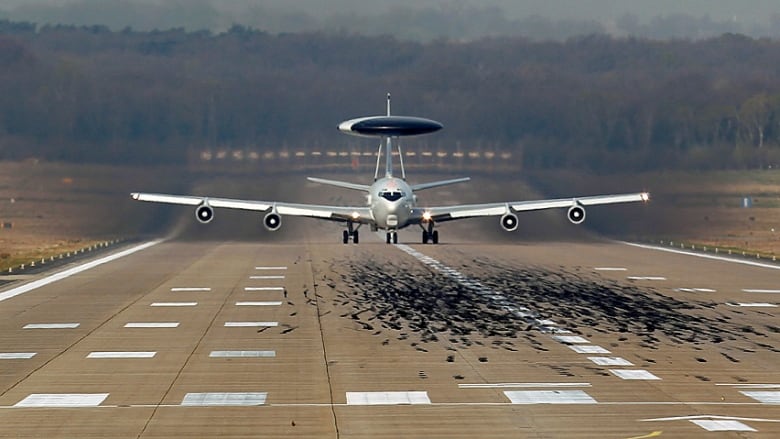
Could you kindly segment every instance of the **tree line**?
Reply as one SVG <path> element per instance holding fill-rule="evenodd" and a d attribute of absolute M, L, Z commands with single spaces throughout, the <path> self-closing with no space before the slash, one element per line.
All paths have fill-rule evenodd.
<path fill-rule="evenodd" d="M 223 33 L 189 32 L 179 29 L 152 32 L 112 31 L 105 27 L 46 26 L 0 21 L 0 159 L 38 158 L 81 162 L 178 163 L 194 150 L 217 148 L 275 150 L 281 148 L 311 149 L 362 142 L 339 135 L 334 127 L 343 119 L 384 112 L 384 93 L 392 91 L 394 112 L 433 118 L 445 124 L 443 132 L 417 140 L 443 150 L 474 147 L 513 151 L 528 168 L 585 167 L 593 169 L 722 168 L 768 167 L 780 163 L 780 41 L 727 34 L 712 39 L 660 41 L 593 34 L 561 41 L 538 42 L 522 38 L 486 38 L 468 42 L 437 40 L 426 43 L 338 32 L 271 34 L 238 25 Z"/>

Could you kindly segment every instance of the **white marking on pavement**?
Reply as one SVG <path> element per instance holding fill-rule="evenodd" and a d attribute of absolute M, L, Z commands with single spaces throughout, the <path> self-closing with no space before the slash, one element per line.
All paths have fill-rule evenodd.
<path fill-rule="evenodd" d="M 193 307 L 198 305 L 198 302 L 155 302 L 150 305 L 152 307 Z"/>
<path fill-rule="evenodd" d="M 255 270 L 287 270 L 288 267 L 284 266 L 259 266 L 255 267 Z"/>
<path fill-rule="evenodd" d="M 756 400 L 764 404 L 780 404 L 780 391 L 739 391 L 744 395 Z"/>
<path fill-rule="evenodd" d="M 278 326 L 278 322 L 225 322 L 224 326 L 227 327 L 274 327 Z"/>
<path fill-rule="evenodd" d="M 262 276 L 250 276 L 250 279 L 256 280 L 260 280 L 267 279 L 265 280 L 272 279 L 285 279 L 285 276 L 281 275 L 270 275 L 266 276 L 264 275 Z"/>
<path fill-rule="evenodd" d="M 66 270 L 6 291 L 0 294 L 0 302 L 47 285 L 88 270 L 123 257 L 148 248 L 162 241 L 154 241 L 148 243 L 142 244 L 131 248 Z"/>
<path fill-rule="evenodd" d="M 128 323 L 123 326 L 126 328 L 177 328 L 180 324 L 177 322 L 141 322 L 139 323 Z"/>
<path fill-rule="evenodd" d="M 567 344 L 586 344 L 591 342 L 580 336 L 553 336 L 552 338 L 562 343 Z"/>
<path fill-rule="evenodd" d="M 244 287 L 244 291 L 250 292 L 253 291 L 280 291 L 284 290 L 284 287 Z"/>
<path fill-rule="evenodd" d="M 278 306 L 282 305 L 282 301 L 240 301 L 235 303 L 236 306 Z"/>
<path fill-rule="evenodd" d="M 658 276 L 628 276 L 627 279 L 630 280 L 636 280 L 657 281 L 664 281 L 668 279 L 666 277 Z"/>
<path fill-rule="evenodd" d="M 707 288 L 675 288 L 675 291 L 683 292 L 698 293 L 696 292 L 708 293 L 712 293 L 717 292 L 716 290 Z"/>
<path fill-rule="evenodd" d="M 211 287 L 174 287 L 170 289 L 170 291 L 175 292 L 207 292 L 211 291 Z"/>
<path fill-rule="evenodd" d="M 273 358 L 277 355 L 275 351 L 212 351 L 208 357 L 215 358 Z"/>
<path fill-rule="evenodd" d="M 622 379 L 627 380 L 660 380 L 660 378 L 645 370 L 627 370 L 609 369 L 609 372 Z"/>
<path fill-rule="evenodd" d="M 180 404 L 183 406 L 257 406 L 265 404 L 267 397 L 267 392 L 248 392 L 244 393 L 187 393 Z"/>
<path fill-rule="evenodd" d="M 735 303 L 727 302 L 726 305 L 733 307 L 757 307 L 774 308 L 778 307 L 778 305 L 770 303 L 763 302 L 741 303 Z"/>
<path fill-rule="evenodd" d="M 30 359 L 34 357 L 37 353 L 0 353 L 0 359 L 4 360 L 19 359 Z"/>
<path fill-rule="evenodd" d="M 40 324 L 28 324 L 23 327 L 23 329 L 72 329 L 80 327 L 80 323 L 42 323 Z"/>
<path fill-rule="evenodd" d="M 780 290 L 774 289 L 743 289 L 742 291 L 746 293 L 750 293 L 769 294 L 780 294 Z"/>
<path fill-rule="evenodd" d="M 756 430 L 738 421 L 732 420 L 689 420 L 693 423 L 708 431 L 742 431 L 755 432 Z"/>
<path fill-rule="evenodd" d="M 569 345 L 568 347 L 578 353 L 587 354 L 608 354 L 612 352 L 600 346 L 594 345 Z"/>
<path fill-rule="evenodd" d="M 347 405 L 383 405 L 432 404 L 426 391 L 410 391 L 408 392 L 346 392 Z"/>
<path fill-rule="evenodd" d="M 775 384 L 765 383 L 759 384 L 737 383 L 717 383 L 716 386 L 728 386 L 737 388 L 754 389 L 780 389 L 780 384 Z"/>
<path fill-rule="evenodd" d="M 459 384 L 458 387 L 462 389 L 469 389 L 500 388 L 556 388 L 579 387 L 591 387 L 591 383 L 582 382 L 578 383 L 573 383 L 494 383 L 492 384 L 488 383 L 480 384 L 482 383 L 470 384 Z"/>
<path fill-rule="evenodd" d="M 14 407 L 95 407 L 100 405 L 109 395 L 108 393 L 98 393 L 96 394 L 31 394 L 21 401 L 14 405 Z"/>
<path fill-rule="evenodd" d="M 591 397 L 586 392 L 579 390 L 541 390 L 539 391 L 503 391 L 507 398 L 514 404 L 597 404 L 597 401 Z"/>
<path fill-rule="evenodd" d="M 92 352 L 87 355 L 87 358 L 96 359 L 133 359 L 135 358 L 140 359 L 155 358 L 156 352 L 139 352 Z"/>
<path fill-rule="evenodd" d="M 595 267 L 594 270 L 599 271 L 627 271 L 627 268 L 621 267 Z"/>
<path fill-rule="evenodd" d="M 627 360 L 620 357 L 588 357 L 588 359 L 597 365 L 604 366 L 634 366 L 634 364 Z"/>
<path fill-rule="evenodd" d="M 775 265 L 766 263 L 762 263 L 748 260 L 737 259 L 707 254 L 703 254 L 669 248 L 626 242 L 621 242 L 622 244 L 639 248 L 661 251 L 677 254 L 696 257 L 724 262 L 742 264 L 762 268 L 780 270 L 780 265 Z"/>

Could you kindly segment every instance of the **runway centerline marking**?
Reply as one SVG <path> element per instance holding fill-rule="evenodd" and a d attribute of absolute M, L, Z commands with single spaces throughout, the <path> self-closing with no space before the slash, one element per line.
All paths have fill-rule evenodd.
<path fill-rule="evenodd" d="M 88 354 L 86 358 L 93 359 L 143 359 L 154 358 L 157 352 L 145 352 L 137 351 L 135 352 L 92 352 Z"/>
<path fill-rule="evenodd" d="M 257 266 L 256 265 L 255 270 L 287 270 L 288 267 L 284 266 Z"/>
<path fill-rule="evenodd" d="M 198 305 L 198 302 L 155 302 L 149 305 L 152 307 L 193 307 Z"/>
<path fill-rule="evenodd" d="M 149 248 L 163 241 L 158 240 L 136 246 L 114 254 L 83 264 L 46 277 L 15 288 L 13 288 L 0 294 L 0 302 L 39 288 L 107 263 Z"/>
<path fill-rule="evenodd" d="M 132 322 L 124 325 L 125 328 L 176 328 L 179 326 L 179 322 Z"/>
<path fill-rule="evenodd" d="M 279 301 L 239 301 L 234 304 L 237 306 L 281 306 L 283 302 Z"/>
<path fill-rule="evenodd" d="M 211 358 L 276 358 L 276 351 L 250 351 L 242 350 L 240 351 L 212 351 L 209 356 Z"/>
<path fill-rule="evenodd" d="M 597 401 L 585 392 L 581 390 L 537 390 L 533 391 L 504 391 L 505 396 L 514 404 L 528 405 L 533 404 L 597 404 Z"/>
<path fill-rule="evenodd" d="M 267 392 L 222 393 L 187 393 L 180 404 L 183 406 L 257 406 L 265 404 L 267 397 Z"/>
<path fill-rule="evenodd" d="M 780 294 L 780 290 L 776 289 L 742 289 L 743 292 L 748 293 L 769 294 Z"/>
<path fill-rule="evenodd" d="M 79 327 L 81 323 L 39 323 L 37 324 L 28 324 L 23 327 L 23 329 L 74 329 Z"/>
<path fill-rule="evenodd" d="M 599 271 L 627 271 L 627 268 L 621 267 L 594 267 L 594 270 Z"/>
<path fill-rule="evenodd" d="M 0 353 L 0 360 L 26 359 L 30 359 L 34 357 L 38 353 L 30 352 L 28 353 Z"/>
<path fill-rule="evenodd" d="M 431 403 L 426 391 L 409 391 L 407 392 L 346 392 L 347 405 L 412 405 L 423 404 L 427 405 Z"/>
<path fill-rule="evenodd" d="M 557 388 L 580 387 L 592 387 L 591 383 L 580 382 L 578 383 L 491 383 L 458 384 L 458 387 L 462 389 L 476 389 L 499 388 Z"/>
<path fill-rule="evenodd" d="M 210 292 L 212 288 L 208 287 L 174 287 L 169 290 L 172 292 Z"/>
<path fill-rule="evenodd" d="M 244 291 L 248 292 L 259 291 L 283 291 L 285 287 L 244 287 Z"/>
<path fill-rule="evenodd" d="M 250 322 L 225 322 L 223 327 L 274 327 L 278 326 L 278 322 Z"/>
<path fill-rule="evenodd" d="M 281 275 L 264 275 L 256 276 L 258 275 L 254 275 L 249 277 L 250 279 L 255 280 L 262 280 L 281 279 L 285 279 L 285 276 Z"/>

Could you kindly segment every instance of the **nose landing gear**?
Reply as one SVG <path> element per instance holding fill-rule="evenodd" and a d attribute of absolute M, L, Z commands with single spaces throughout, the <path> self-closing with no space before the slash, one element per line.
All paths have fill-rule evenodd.
<path fill-rule="evenodd" d="M 347 222 L 347 226 L 348 230 L 344 230 L 342 237 L 343 244 L 347 244 L 351 236 L 353 244 L 359 244 L 359 235 L 358 230 L 361 224 L 359 223 L 357 227 L 353 229 L 353 223 L 351 222 Z"/>
<path fill-rule="evenodd" d="M 390 244 L 392 240 L 392 243 L 397 245 L 398 241 L 397 231 L 388 231 L 386 234 L 386 244 Z"/>

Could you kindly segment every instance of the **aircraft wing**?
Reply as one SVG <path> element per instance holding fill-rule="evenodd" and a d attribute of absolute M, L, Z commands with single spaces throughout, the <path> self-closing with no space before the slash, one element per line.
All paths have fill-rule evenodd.
<path fill-rule="evenodd" d="M 146 193 L 132 193 L 130 198 L 140 201 L 196 206 L 206 204 L 213 208 L 224 208 L 257 211 L 267 211 L 274 208 L 278 214 L 282 215 L 312 217 L 341 222 L 350 220 L 356 223 L 371 223 L 373 219 L 368 207 L 332 206 L 266 201 L 248 200 L 181 195 Z"/>
<path fill-rule="evenodd" d="M 428 218 L 438 222 L 477 217 L 492 216 L 500 216 L 508 213 L 517 212 L 558 208 L 568 208 L 576 205 L 583 206 L 636 202 L 645 202 L 649 200 L 649 193 L 639 193 L 578 197 L 555 199 L 506 202 L 421 208 L 416 208 L 412 216 L 418 223 Z"/>

